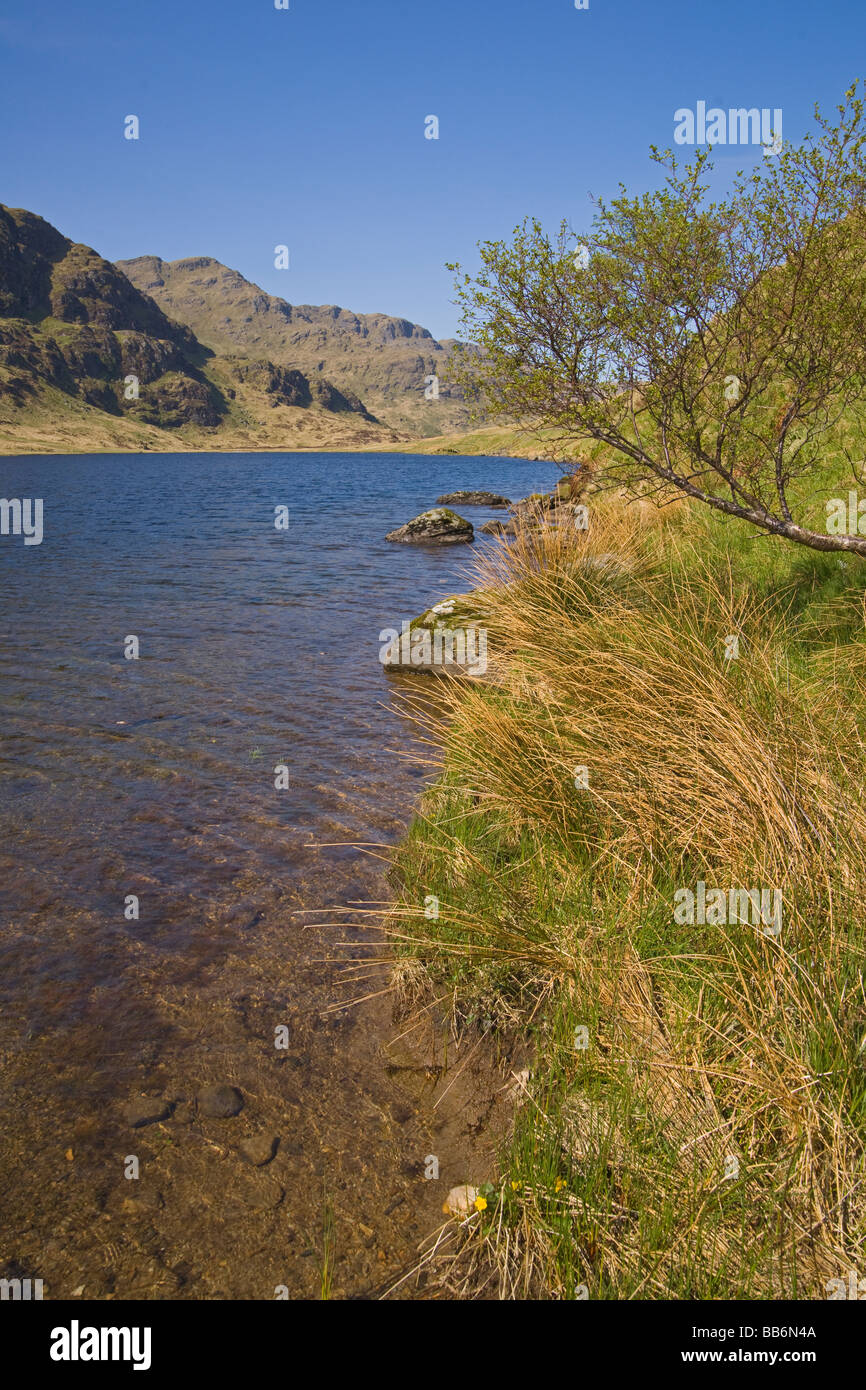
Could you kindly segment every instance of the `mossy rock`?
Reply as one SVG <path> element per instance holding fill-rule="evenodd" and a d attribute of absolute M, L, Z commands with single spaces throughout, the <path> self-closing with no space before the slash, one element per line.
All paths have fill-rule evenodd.
<path fill-rule="evenodd" d="M 482 590 L 465 595 L 453 595 L 439 601 L 408 624 L 404 623 L 402 633 L 392 629 L 393 639 L 380 655 L 385 670 L 418 674 L 480 677 L 487 672 L 487 634 Z"/>
<path fill-rule="evenodd" d="M 391 542 L 436 545 L 463 543 L 471 543 L 474 539 L 474 529 L 471 523 L 446 507 L 436 507 L 417 516 L 409 522 L 387 534 L 385 539 Z"/>
<path fill-rule="evenodd" d="M 441 496 L 437 500 L 437 505 L 445 506 L 452 505 L 460 505 L 483 506 L 491 508 L 508 508 L 511 504 L 510 499 L 493 492 L 481 490 L 463 490 Z"/>

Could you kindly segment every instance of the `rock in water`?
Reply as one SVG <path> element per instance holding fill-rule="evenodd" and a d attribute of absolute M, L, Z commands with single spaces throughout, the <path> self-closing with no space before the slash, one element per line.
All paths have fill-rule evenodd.
<path fill-rule="evenodd" d="M 437 499 L 437 505 L 470 505 L 485 506 L 491 508 L 508 508 L 511 504 L 509 499 L 501 495 L 481 490 L 464 490 L 442 496 Z"/>
<path fill-rule="evenodd" d="M 236 1116 L 243 1107 L 243 1099 L 240 1092 L 234 1087 L 224 1083 L 219 1083 L 202 1087 L 197 1096 L 198 1107 L 205 1116 L 212 1118 L 226 1118 Z"/>
<path fill-rule="evenodd" d="M 533 494 L 512 504 L 511 511 L 517 518 L 537 519 L 543 513 L 555 510 L 560 503 L 561 499 L 556 491 L 552 493 L 539 493 Z"/>
<path fill-rule="evenodd" d="M 239 1146 L 241 1155 L 253 1166 L 260 1167 L 268 1163 L 273 1159 L 278 1143 L 278 1136 L 262 1134 L 244 1140 Z"/>
<path fill-rule="evenodd" d="M 171 1107 L 164 1099 L 152 1097 L 138 1097 L 128 1103 L 125 1109 L 125 1118 L 128 1125 L 133 1128 L 138 1128 L 149 1124 L 158 1122 L 168 1117 Z"/>
<path fill-rule="evenodd" d="M 419 515 L 406 524 L 388 533 L 385 539 L 392 542 L 439 545 L 462 543 L 471 543 L 474 538 L 474 530 L 472 524 L 446 507 L 437 507 Z"/>
<path fill-rule="evenodd" d="M 134 1196 L 127 1196 L 122 1199 L 120 1208 L 122 1213 L 132 1215 L 151 1215 L 155 1212 L 161 1210 L 165 1204 L 161 1193 L 155 1190 L 145 1188 L 136 1191 Z M 138 1187 L 138 1183 L 133 1185 Z"/>
<path fill-rule="evenodd" d="M 232 1221 L 243 1221 L 248 1218 L 250 1209 L 257 1211 L 271 1210 L 278 1206 L 284 1197 L 284 1189 L 277 1181 L 263 1174 L 240 1171 L 233 1178 L 232 1182 L 226 1193 L 226 1202 L 222 1210 L 224 1219 Z"/>
<path fill-rule="evenodd" d="M 477 594 L 452 596 L 434 605 L 413 622 L 403 621 L 402 632 L 393 627 L 382 632 L 379 658 L 386 670 L 421 674 L 476 677 L 485 675 L 487 670 L 487 630 Z"/>

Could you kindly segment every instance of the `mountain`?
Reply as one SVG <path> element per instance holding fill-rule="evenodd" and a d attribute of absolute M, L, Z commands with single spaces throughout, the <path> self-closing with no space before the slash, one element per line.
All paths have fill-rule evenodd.
<path fill-rule="evenodd" d="M 190 330 L 170 321 L 154 302 L 143 295 L 111 264 L 88 247 L 72 243 L 47 222 L 31 213 L 0 206 L 0 387 L 3 396 L 20 405 L 42 383 L 116 416 L 123 408 L 126 376 L 133 376 L 151 389 L 129 403 L 129 413 L 146 422 L 167 425 L 189 422 L 214 426 L 219 423 L 220 403 L 200 370 L 205 355 Z"/>
<path fill-rule="evenodd" d="M 156 448 L 160 449 L 351 448 L 398 442 L 400 435 L 380 423 L 350 389 L 341 389 L 320 373 L 244 352 L 218 353 L 172 317 L 119 268 L 85 245 L 74 243 L 36 214 L 0 205 L 0 449 L 6 452 Z"/>
<path fill-rule="evenodd" d="M 465 427 L 469 416 L 461 398 L 451 392 L 445 379 L 453 340 L 436 341 L 428 330 L 404 319 L 381 314 L 358 314 L 336 306 L 295 305 L 269 294 L 217 260 L 202 256 L 166 262 L 153 255 L 116 263 L 135 286 L 150 297 L 172 318 L 192 329 L 199 341 L 218 353 L 242 352 L 312 374 L 322 373 L 343 391 L 362 397 L 377 418 L 413 435 L 434 435 Z M 439 400 L 425 399 L 425 382 L 430 375 L 439 377 Z"/>

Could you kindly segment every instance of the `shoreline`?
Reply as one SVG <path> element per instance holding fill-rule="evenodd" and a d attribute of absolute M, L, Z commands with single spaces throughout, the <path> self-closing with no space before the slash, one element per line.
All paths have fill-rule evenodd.
<path fill-rule="evenodd" d="M 840 696 L 862 711 L 862 617 L 854 618 L 850 645 L 825 664 L 838 639 L 816 576 L 809 642 L 785 605 L 798 550 L 780 552 L 765 570 L 732 526 L 685 507 L 663 513 L 623 508 L 612 498 L 593 504 L 592 526 L 576 544 L 542 528 L 523 536 L 487 574 L 503 583 L 485 590 L 489 620 L 508 653 L 502 682 L 454 681 L 441 738 L 445 769 L 424 795 L 398 854 L 402 895 L 391 919 L 394 949 L 419 994 L 446 992 L 457 1020 L 534 1043 L 495 1183 L 485 1184 L 444 1276 L 465 1297 L 614 1300 L 824 1299 L 855 1265 L 863 1202 L 844 1231 L 828 1221 L 835 1192 L 854 1191 L 863 1149 L 856 1098 L 862 1067 L 862 1013 L 846 999 L 845 982 L 862 955 L 861 879 L 846 864 L 861 864 L 866 837 L 859 812 L 846 837 L 841 873 L 835 839 L 850 771 L 809 773 L 833 764 Z M 726 904 L 724 918 L 678 911 L 694 883 Z M 750 589 L 750 603 L 724 595 L 706 566 L 708 552 Z M 838 1064 L 816 1077 L 808 1064 L 817 1040 L 838 1050 Z M 803 989 L 800 959 L 823 964 L 820 996 Z M 743 644 L 734 675 L 724 665 L 725 633 L 739 630 Z M 831 685 L 826 707 L 811 703 L 816 679 Z M 830 556 L 819 572 L 834 593 L 838 569 Z M 771 900 L 735 884 L 773 884 Z M 766 789 L 753 768 L 779 769 Z M 852 596 L 862 600 L 862 581 L 851 575 Z M 750 1259 L 739 1253 L 748 1230 Z"/>
<path fill-rule="evenodd" d="M 356 440 L 348 443 L 294 444 L 289 441 L 252 447 L 213 446 L 206 442 L 191 443 L 183 438 L 150 441 L 146 438 L 128 443 L 78 448 L 62 447 L 15 449 L 4 439 L 0 439 L 0 457 L 27 458 L 78 457 L 126 454 L 170 455 L 175 453 L 264 455 L 288 453 L 317 454 L 384 454 L 472 458 L 484 457 L 556 463 L 567 466 L 576 462 L 571 450 L 563 450 L 558 440 L 528 427 L 506 426 L 483 427 L 450 435 L 419 436 L 396 442 L 368 443 Z"/>
<path fill-rule="evenodd" d="M 18 1099 L 0 1144 L 9 1207 L 10 1255 L 45 1281 L 47 1298 L 142 1299 L 270 1298 L 280 1284 L 298 1299 L 316 1294 L 323 1203 L 334 1211 L 337 1245 L 332 1297 L 426 1298 L 425 1288 L 405 1279 L 417 1262 L 417 1245 L 443 1225 L 442 1203 L 449 1188 L 487 1176 L 492 1137 L 505 1111 L 500 1056 L 449 1037 L 447 1020 L 430 1011 L 408 1038 L 391 1016 L 394 993 L 352 1006 L 355 996 L 389 985 L 382 967 L 362 989 L 342 982 L 336 966 L 316 963 L 340 956 L 334 943 L 349 934 L 328 921 L 345 902 L 393 899 L 374 863 L 369 871 L 355 847 L 355 826 L 368 827 L 394 851 L 415 811 L 417 783 L 397 771 L 392 830 L 377 827 L 390 802 L 369 818 L 362 777 L 318 776 L 334 788 L 334 808 L 316 826 L 317 841 L 331 842 L 330 826 L 345 825 L 346 851 L 322 848 L 297 870 L 290 859 L 277 883 L 228 885 L 223 858 L 214 889 L 188 881 L 166 849 L 181 837 L 186 862 L 209 859 L 238 828 L 230 811 L 213 818 L 138 778 L 154 738 L 161 744 L 171 726 L 154 724 L 146 703 L 137 721 L 133 688 L 118 687 L 117 725 L 105 720 L 103 731 L 131 765 L 132 800 L 102 828 L 109 854 L 126 822 L 171 827 L 144 831 L 146 855 L 131 871 L 118 854 L 109 881 L 141 895 L 143 927 L 109 923 L 107 944 L 99 905 L 83 894 L 67 912 L 68 937 L 58 938 L 49 913 L 23 917 L 39 946 L 8 979 L 15 1006 L 6 1021 L 13 1064 L 8 1081 Z M 58 1008 L 51 979 L 40 982 L 41 962 L 75 947 L 75 984 L 100 998 L 96 1037 L 93 1010 L 75 1007 L 64 1031 L 63 1067 L 51 1070 Z M 200 1091 L 209 1084 L 237 1088 L 245 1103 L 237 1116 L 211 1117 L 199 1105 Z M 78 835 L 48 824 L 41 809 L 40 857 L 53 835 L 63 846 L 50 880 L 82 854 Z M 34 995 L 50 1022 L 36 1040 L 19 1049 Z M 387 573 L 398 560 L 398 591 L 421 558 L 398 549 L 378 561 Z M 128 1106 L 145 1099 L 162 1117 L 131 1129 L 125 1119 Z M 278 1136 L 277 1150 L 261 1167 L 245 1156 L 245 1148 Z M 142 1167 L 139 1183 L 125 1182 L 113 1155 L 134 1154 Z M 153 678 L 168 707 L 174 704 L 175 683 L 167 670 Z M 274 1054 L 273 1023 L 289 1026 L 290 1049 Z M 177 900 L 146 907 L 155 889 L 155 873 Z M 440 1179 L 427 1182 L 423 1165 L 431 1153 L 441 1162 Z M 41 766 L 39 747 L 21 751 L 21 769 Z M 182 733 L 182 772 L 199 741 Z M 56 587 L 31 602 L 56 613 Z M 444 487 L 462 481 L 460 465 L 436 480 Z M 66 676 L 67 702 L 76 703 L 78 684 Z M 147 535 L 150 515 L 136 506 L 139 528 Z M 357 800 L 358 814 L 347 819 L 343 797 Z M 123 999 L 127 992 L 136 1000 L 127 1025 Z M 72 563 L 68 551 L 57 551 L 64 575 Z M 252 877 L 256 861 L 247 839 L 245 859 Z M 321 463 L 320 481 L 331 476 L 330 464 Z M 17 950 L 18 929 L 3 944 Z M 366 945 L 358 956 L 382 954 Z M 19 1172 L 24 1152 L 35 1157 Z M 364 696 L 369 718 L 377 706 Z M 60 477 L 87 476 L 69 468 Z"/>

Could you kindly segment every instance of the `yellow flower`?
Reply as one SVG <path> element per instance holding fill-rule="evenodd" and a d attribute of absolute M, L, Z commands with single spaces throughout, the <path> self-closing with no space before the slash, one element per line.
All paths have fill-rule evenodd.
<path fill-rule="evenodd" d="M 488 1205 L 487 1201 L 483 1196 L 479 1195 L 475 1200 L 474 1205 L 477 1211 L 481 1212 L 485 1210 Z"/>
<path fill-rule="evenodd" d="M 557 1193 L 561 1191 L 566 1185 L 565 1181 L 561 1178 L 557 1178 L 555 1184 L 555 1192 Z"/>
<path fill-rule="evenodd" d="M 511 1185 L 512 1190 L 516 1192 L 519 1188 L 519 1182 L 512 1180 Z"/>

